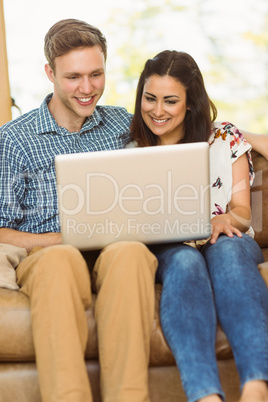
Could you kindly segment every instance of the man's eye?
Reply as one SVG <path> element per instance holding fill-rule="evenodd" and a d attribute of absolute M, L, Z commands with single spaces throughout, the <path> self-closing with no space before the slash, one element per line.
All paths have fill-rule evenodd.
<path fill-rule="evenodd" d="M 102 73 L 100 72 L 99 73 L 95 73 L 91 76 L 95 77 L 98 77 L 102 75 Z"/>
<path fill-rule="evenodd" d="M 68 79 L 73 80 L 77 79 L 77 76 L 72 76 L 68 77 Z"/>

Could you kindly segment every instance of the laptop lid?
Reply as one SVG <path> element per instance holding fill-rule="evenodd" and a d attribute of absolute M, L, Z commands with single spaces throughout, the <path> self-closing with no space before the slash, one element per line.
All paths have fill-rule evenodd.
<path fill-rule="evenodd" d="M 173 242 L 202 239 L 210 236 L 210 192 L 209 169 L 209 148 L 206 142 L 160 146 L 59 155 L 55 159 L 60 220 L 63 243 L 73 245 L 81 250 L 100 249 L 112 242 L 124 240 L 130 241 L 137 240 L 147 244 Z"/>

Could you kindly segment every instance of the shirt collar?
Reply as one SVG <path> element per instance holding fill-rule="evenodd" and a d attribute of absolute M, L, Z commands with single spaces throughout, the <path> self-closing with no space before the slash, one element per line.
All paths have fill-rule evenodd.
<path fill-rule="evenodd" d="M 99 125 L 99 124 L 103 123 L 103 119 L 102 119 L 101 115 L 98 110 L 98 106 L 97 105 L 92 115 L 88 117 L 87 118 L 80 131 L 80 133 L 82 133 L 90 130 L 94 127 Z"/>
<path fill-rule="evenodd" d="M 52 98 L 53 92 L 45 98 L 37 112 L 36 123 L 36 133 L 39 134 L 53 133 L 62 134 L 70 134 L 67 129 L 63 128 L 64 127 L 59 127 L 54 118 L 50 112 L 48 108 L 48 104 Z M 87 118 L 80 131 L 80 134 L 89 130 L 103 122 L 102 118 L 99 112 L 96 107 L 92 115 Z"/>

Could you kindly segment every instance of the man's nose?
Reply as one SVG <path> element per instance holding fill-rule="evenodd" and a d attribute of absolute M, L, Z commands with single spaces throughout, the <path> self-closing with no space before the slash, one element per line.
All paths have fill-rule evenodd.
<path fill-rule="evenodd" d="M 93 88 L 93 86 L 91 82 L 91 79 L 89 77 L 85 77 L 82 82 L 80 88 L 81 88 L 81 92 L 82 92 L 86 94 L 90 94 Z"/>

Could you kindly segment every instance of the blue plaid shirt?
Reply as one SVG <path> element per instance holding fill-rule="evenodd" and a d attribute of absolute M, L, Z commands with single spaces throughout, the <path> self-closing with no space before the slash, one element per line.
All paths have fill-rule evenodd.
<path fill-rule="evenodd" d="M 44 101 L 40 108 L 25 114 L 17 119 L 6 124 L 0 128 L 0 227 L 9 228 L 32 233 L 59 232 L 60 228 L 54 160 L 56 155 L 61 154 L 116 149 L 123 148 L 129 138 L 129 127 L 132 117 L 124 108 L 109 106 L 97 106 L 92 116 L 88 117 L 80 132 L 69 133 L 67 129 L 59 127 L 50 113 L 47 105 L 51 98 L 51 93 Z"/>

